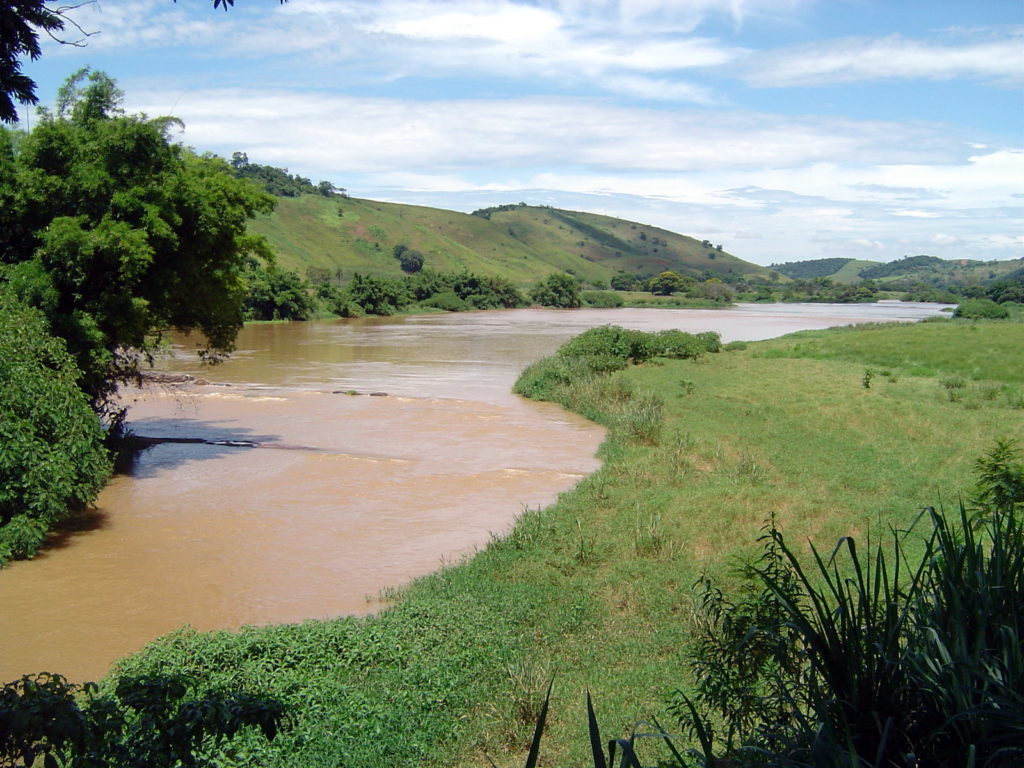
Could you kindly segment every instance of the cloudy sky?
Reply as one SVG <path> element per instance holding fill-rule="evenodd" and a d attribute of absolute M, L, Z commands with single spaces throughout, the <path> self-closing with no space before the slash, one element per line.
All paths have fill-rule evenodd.
<path fill-rule="evenodd" d="M 230 12 L 214 11 L 209 0 L 101 0 L 74 13 L 82 28 L 97 33 L 81 48 L 48 44 L 41 61 L 25 65 L 46 102 L 69 72 L 88 64 L 118 79 L 130 110 L 179 116 L 187 126 L 179 140 L 204 152 L 247 152 L 251 160 L 333 182 L 356 196 L 464 210 L 518 201 L 613 214 L 719 242 L 740 257 L 758 263 L 841 256 L 886 261 L 912 254 L 989 259 L 1024 258 L 1024 2 L 1017 0 L 402 0 L 239 0 Z"/>

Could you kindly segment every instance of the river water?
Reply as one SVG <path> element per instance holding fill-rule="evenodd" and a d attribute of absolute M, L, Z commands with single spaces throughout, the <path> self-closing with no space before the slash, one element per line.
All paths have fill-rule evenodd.
<path fill-rule="evenodd" d="M 101 677 L 113 661 L 185 623 L 205 630 L 371 612 L 381 591 L 460 558 L 507 529 L 524 507 L 545 506 L 598 466 L 594 454 L 604 434 L 598 427 L 553 405 L 523 401 L 509 391 L 520 370 L 584 329 L 608 322 L 642 330 L 717 330 L 725 341 L 765 339 L 796 330 L 868 321 L 919 319 L 937 312 L 937 305 L 882 303 L 875 305 L 745 305 L 729 310 L 517 310 L 246 326 L 231 359 L 214 367 L 202 366 L 185 339 L 159 368 L 201 376 L 210 382 L 126 392 L 132 429 L 141 436 L 211 441 L 157 443 L 140 454 L 131 468 L 111 481 L 93 509 L 33 561 L 14 563 L 0 573 L 0 682 L 43 669 L 81 680 Z"/>

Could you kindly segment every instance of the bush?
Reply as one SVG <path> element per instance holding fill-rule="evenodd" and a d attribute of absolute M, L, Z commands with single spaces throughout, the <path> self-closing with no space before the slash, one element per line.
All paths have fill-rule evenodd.
<path fill-rule="evenodd" d="M 719 334 L 712 332 L 693 334 L 677 330 L 666 330 L 657 333 L 654 340 L 655 352 L 660 356 L 679 359 L 696 359 L 709 352 L 719 352 L 722 348 Z"/>
<path fill-rule="evenodd" d="M 989 299 L 968 299 L 959 304 L 954 312 L 954 317 L 970 319 L 1001 319 L 1008 318 L 1010 314 L 1009 309 Z"/>
<path fill-rule="evenodd" d="M 654 334 L 631 330 L 612 325 L 605 325 L 590 329 L 572 338 L 560 347 L 557 354 L 566 358 L 588 358 L 593 357 L 616 358 L 622 361 L 622 368 L 629 361 L 636 363 L 647 361 L 657 353 Z"/>
<path fill-rule="evenodd" d="M 246 320 L 307 320 L 313 313 L 316 303 L 311 291 L 311 286 L 294 271 L 281 270 L 274 266 L 266 267 L 257 265 L 250 268 L 246 276 L 248 290 L 244 305 Z M 324 292 L 330 299 L 334 296 L 329 292 L 334 286 L 326 286 Z"/>
<path fill-rule="evenodd" d="M 473 308 L 471 304 L 458 297 L 453 290 L 436 294 L 420 302 L 420 306 L 425 307 L 430 307 L 452 312 L 456 312 L 467 311 Z"/>
<path fill-rule="evenodd" d="M 540 305 L 558 308 L 577 308 L 581 306 L 581 298 L 578 284 L 572 276 L 566 273 L 553 273 L 531 290 L 530 297 L 533 302 Z"/>
<path fill-rule="evenodd" d="M 42 315 L 0 290 L 0 565 L 12 557 L 32 557 L 40 547 L 47 531 L 73 508 L 92 502 L 111 472 L 111 460 L 103 445 L 103 430 L 84 393 L 78 387 L 79 372 L 62 341 L 49 335 Z"/>
<path fill-rule="evenodd" d="M 179 676 L 153 675 L 119 678 L 110 693 L 101 693 L 96 683 L 74 684 L 57 675 L 43 673 L 18 679 L 0 687 L 0 766 L 146 766 L 150 768 L 173 768 L 179 766 L 211 766 L 221 764 L 205 758 L 204 749 L 233 737 L 241 731 L 256 731 L 269 741 L 275 738 L 284 720 L 284 709 L 279 701 L 239 691 L 228 693 L 208 691 L 198 698 L 186 699 L 189 681 Z"/>
<path fill-rule="evenodd" d="M 621 296 L 617 293 L 613 291 L 584 291 L 581 295 L 583 304 L 588 307 L 599 308 L 615 308 L 622 307 L 624 302 Z"/>

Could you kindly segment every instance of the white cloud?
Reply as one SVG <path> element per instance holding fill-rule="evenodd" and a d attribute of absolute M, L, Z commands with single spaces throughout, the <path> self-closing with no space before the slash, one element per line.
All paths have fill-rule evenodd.
<path fill-rule="evenodd" d="M 187 123 L 186 140 L 199 146 L 224 149 L 243 140 L 250 154 L 269 153 L 271 161 L 304 168 L 338 169 L 348 173 L 418 172 L 428 167 L 438 174 L 472 167 L 500 178 L 508 168 L 583 168 L 598 175 L 618 172 L 651 176 L 713 172 L 724 178 L 731 171 L 757 170 L 761 188 L 808 190 L 817 196 L 833 194 L 840 185 L 868 184 L 946 189 L 950 179 L 934 172 L 935 163 L 962 162 L 962 147 L 922 128 L 889 123 L 823 119 L 798 119 L 759 113 L 641 109 L 589 99 L 534 98 L 418 101 L 337 96 L 297 91 L 189 91 L 130 93 L 130 107 L 158 115 L 176 101 L 175 114 Z M 976 159 L 989 176 L 1010 177 L 1003 164 Z M 735 185 L 730 177 L 721 188 L 744 187 L 749 181 L 739 174 Z M 870 170 L 837 172 L 833 165 L 866 166 Z M 869 195 L 850 191 L 856 199 Z"/>
<path fill-rule="evenodd" d="M 721 101 L 708 88 L 681 81 L 631 76 L 612 76 L 604 80 L 602 84 L 604 90 L 647 100 L 687 102 L 704 105 L 713 105 Z"/>
<path fill-rule="evenodd" d="M 441 12 L 415 18 L 396 16 L 380 19 L 367 27 L 368 31 L 418 39 L 441 41 L 467 38 L 507 43 L 521 43 L 525 41 L 548 40 L 562 25 L 562 20 L 556 13 L 535 7 L 518 5 L 508 3 L 495 8 L 485 7 L 474 13 L 466 10 Z"/>
<path fill-rule="evenodd" d="M 891 215 L 903 217 L 927 219 L 932 218 L 940 218 L 942 214 L 938 212 L 912 209 L 894 209 L 890 211 Z"/>
<path fill-rule="evenodd" d="M 807 45 L 751 55 L 744 77 L 755 86 L 779 87 L 832 84 L 869 80 L 978 78 L 1019 83 L 1024 77 L 1024 40 L 1019 32 L 1000 39 L 952 44 L 931 43 L 893 35 L 881 39 L 853 38 L 815 42 Z"/>

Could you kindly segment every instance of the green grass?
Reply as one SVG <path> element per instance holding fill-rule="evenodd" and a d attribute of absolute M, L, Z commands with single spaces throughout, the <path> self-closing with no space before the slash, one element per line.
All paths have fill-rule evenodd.
<path fill-rule="evenodd" d="M 738 560 L 756 552 L 755 540 L 770 513 L 799 555 L 809 538 L 824 552 L 843 534 L 864 535 L 909 523 L 921 508 L 971 489 L 973 462 L 999 437 L 1024 437 L 1024 412 L 1003 398 L 979 399 L 977 408 L 950 401 L 938 379 L 956 376 L 1018 388 L 1023 374 L 1006 355 L 1022 348 L 1021 325 L 994 323 L 885 326 L 800 334 L 691 360 L 655 361 L 601 378 L 570 382 L 558 398 L 610 427 L 601 454 L 605 465 L 545 511 L 527 511 L 513 531 L 466 562 L 421 579 L 396 597 L 396 607 L 372 619 L 323 622 L 207 634 L 184 632 L 163 639 L 123 663 L 125 671 L 185 670 L 214 685 L 275 692 L 292 705 L 292 726 L 268 751 L 253 741 L 236 746 L 242 764 L 399 766 L 523 764 L 547 681 L 556 676 L 540 764 L 578 767 L 589 761 L 585 693 L 591 691 L 602 732 L 608 739 L 628 733 L 633 721 L 653 715 L 671 728 L 667 701 L 672 691 L 692 684 L 687 657 L 695 608 L 693 585 L 705 570 L 728 583 Z M 864 388 L 865 367 L 887 367 Z M 662 421 L 652 430 L 652 409 L 661 409 Z"/>

